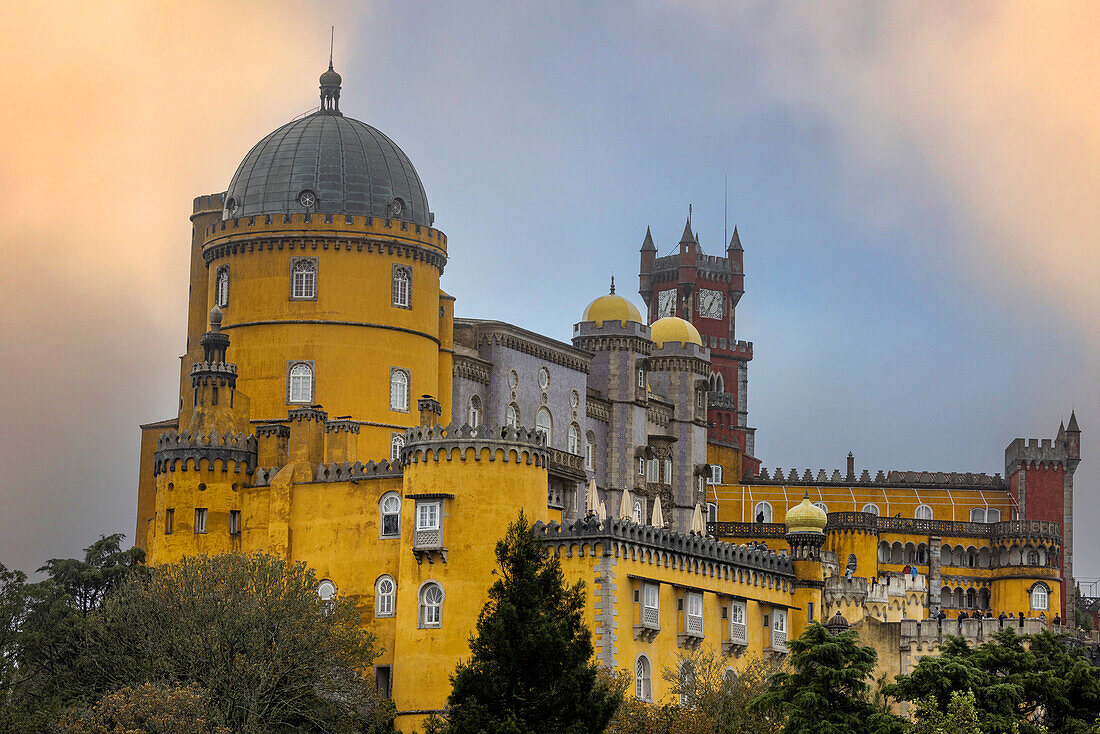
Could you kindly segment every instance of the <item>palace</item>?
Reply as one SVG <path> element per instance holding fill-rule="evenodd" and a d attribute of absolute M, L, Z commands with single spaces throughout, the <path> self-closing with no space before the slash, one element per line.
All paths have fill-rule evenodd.
<path fill-rule="evenodd" d="M 754 657 L 786 655 L 786 640 L 814 620 L 847 621 L 878 648 L 883 672 L 903 672 L 950 632 L 981 640 L 1003 623 L 975 612 L 1010 613 L 1029 632 L 1060 617 L 1072 625 L 1072 479 L 1080 457 L 1080 432 L 1074 415 L 1053 439 L 1011 441 L 1003 475 L 857 471 L 851 454 L 845 471 L 766 470 L 757 458 L 746 406 L 752 343 L 735 339 L 735 309 L 744 291 L 741 242 L 736 229 L 723 255 L 706 255 L 688 220 L 673 253 L 661 257 L 648 229 L 640 250 L 640 290 L 645 313 L 612 288 L 588 304 L 566 343 L 508 323 L 455 317 L 455 300 L 439 287 L 449 251 L 412 162 L 386 134 L 339 111 L 341 77 L 330 66 L 320 78 L 321 107 L 265 136 L 244 158 L 226 191 L 194 199 L 188 322 L 177 416 L 142 426 L 136 538 L 154 565 L 197 554 L 260 550 L 307 563 L 320 575 L 319 595 L 353 598 L 384 650 L 373 671 L 379 687 L 397 703 L 399 728 L 410 731 L 445 704 L 451 671 L 468 652 L 468 637 L 487 597 L 496 541 L 521 510 L 534 520 L 571 580 L 586 581 L 589 621 L 600 663 L 632 671 L 638 698 L 664 701 L 669 692 L 659 673 L 685 651 L 707 644 L 727 657 L 732 675 Z"/>

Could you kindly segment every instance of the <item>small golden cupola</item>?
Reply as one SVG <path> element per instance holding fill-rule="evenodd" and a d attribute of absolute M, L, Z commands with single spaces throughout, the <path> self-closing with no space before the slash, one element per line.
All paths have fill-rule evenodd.
<path fill-rule="evenodd" d="M 802 532 L 817 533 L 823 533 L 827 522 L 827 515 L 825 511 L 811 503 L 807 495 L 799 504 L 787 511 L 785 518 L 788 533 L 798 533 Z"/>
<path fill-rule="evenodd" d="M 650 327 L 650 338 L 658 348 L 669 342 L 677 342 L 682 346 L 689 344 L 694 344 L 698 346 L 703 346 L 702 339 L 696 327 L 689 322 L 679 317 L 669 316 L 655 321 Z"/>
<path fill-rule="evenodd" d="M 582 321 L 587 322 L 595 322 L 598 327 L 603 325 L 604 321 L 633 322 L 643 324 L 639 310 L 628 300 L 622 296 L 615 294 L 614 278 L 612 276 L 609 294 L 598 297 L 588 305 L 583 314 Z"/>

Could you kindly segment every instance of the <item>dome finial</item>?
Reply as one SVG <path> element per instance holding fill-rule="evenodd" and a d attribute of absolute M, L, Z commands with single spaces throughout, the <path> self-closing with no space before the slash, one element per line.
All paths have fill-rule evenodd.
<path fill-rule="evenodd" d="M 334 25 L 330 31 L 330 61 L 328 69 L 320 77 L 320 85 L 321 111 L 330 114 L 341 114 L 339 110 L 339 101 L 342 78 L 333 68 Z"/>
<path fill-rule="evenodd" d="M 614 277 L 612 274 L 610 284 L 610 294 L 614 294 L 615 292 Z"/>

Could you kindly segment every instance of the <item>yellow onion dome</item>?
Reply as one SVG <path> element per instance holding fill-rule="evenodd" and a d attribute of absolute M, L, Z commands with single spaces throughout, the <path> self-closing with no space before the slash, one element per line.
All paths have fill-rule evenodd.
<path fill-rule="evenodd" d="M 800 503 L 786 512 L 785 522 L 789 533 L 804 532 L 822 533 L 827 523 L 827 515 L 825 511 L 811 503 L 807 496 Z"/>
<path fill-rule="evenodd" d="M 678 342 L 682 345 L 691 344 L 703 346 L 702 339 L 697 329 L 690 322 L 678 317 L 671 316 L 659 319 L 650 326 L 650 337 L 656 346 L 660 347 L 666 342 Z"/>
<path fill-rule="evenodd" d="M 588 305 L 584 312 L 582 322 L 595 322 L 597 326 L 602 326 L 604 321 L 633 322 L 641 324 L 642 320 L 639 310 L 630 301 L 614 292 L 613 280 L 610 293 L 597 298 Z"/>

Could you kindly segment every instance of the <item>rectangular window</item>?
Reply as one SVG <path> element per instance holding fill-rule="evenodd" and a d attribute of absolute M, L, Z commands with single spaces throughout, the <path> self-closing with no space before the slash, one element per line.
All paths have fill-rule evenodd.
<path fill-rule="evenodd" d="M 807 622 L 814 622 L 814 602 L 807 602 Z"/>
<path fill-rule="evenodd" d="M 787 637 L 786 610 L 773 609 L 773 623 L 771 633 L 771 648 L 778 651 L 787 652 Z"/>
<path fill-rule="evenodd" d="M 647 482 L 659 482 L 659 468 L 660 464 L 658 459 L 648 459 L 648 467 Z"/>
<path fill-rule="evenodd" d="M 644 368 L 639 367 L 637 371 L 637 386 L 640 388 L 646 388 L 646 383 L 645 372 Z"/>
<path fill-rule="evenodd" d="M 643 588 L 643 600 L 642 619 L 643 625 L 654 628 L 659 627 L 660 618 L 659 607 L 659 587 L 654 584 L 645 584 Z"/>
<path fill-rule="evenodd" d="M 416 530 L 439 530 L 439 519 L 440 502 L 424 502 L 417 505 L 417 509 Z"/>
<path fill-rule="evenodd" d="M 391 694 L 391 666 L 377 666 L 375 670 L 376 684 L 376 689 L 380 696 L 384 698 L 390 698 Z"/>
<path fill-rule="evenodd" d="M 729 633 L 731 641 L 738 644 L 747 644 L 746 602 L 741 600 L 733 600 L 729 606 Z"/>
<path fill-rule="evenodd" d="M 672 484 L 672 460 L 666 458 L 663 463 L 663 474 L 662 481 L 667 484 Z"/>
<path fill-rule="evenodd" d="M 165 534 L 172 534 L 174 530 L 174 509 L 166 509 L 165 514 L 165 525 L 164 530 Z"/>
<path fill-rule="evenodd" d="M 710 475 L 707 480 L 707 484 L 712 485 L 719 485 L 723 483 L 723 467 L 720 465 L 710 465 Z"/>
<path fill-rule="evenodd" d="M 237 510 L 231 510 L 229 518 L 229 531 L 231 535 L 236 535 L 241 533 L 240 525 L 240 519 L 241 511 Z"/>
<path fill-rule="evenodd" d="M 317 295 L 317 264 L 315 258 L 297 258 L 292 260 L 291 271 L 291 300 L 315 299 Z"/>
<path fill-rule="evenodd" d="M 195 512 L 194 533 L 206 533 L 207 508 L 196 508 Z"/>
<path fill-rule="evenodd" d="M 586 441 L 585 448 L 585 468 L 590 471 L 594 470 L 594 446 L 590 441 Z"/>
<path fill-rule="evenodd" d="M 695 636 L 703 636 L 703 601 L 701 593 L 689 593 L 686 595 L 687 607 L 687 612 L 685 622 L 685 633 Z"/>
<path fill-rule="evenodd" d="M 637 472 L 639 476 L 645 476 L 645 459 L 640 457 L 639 457 L 637 461 Z"/>

